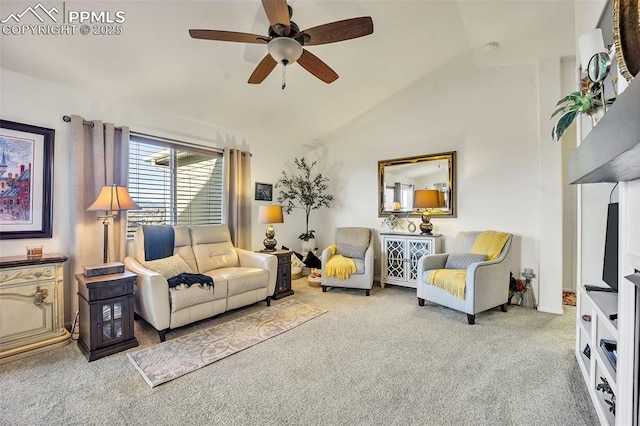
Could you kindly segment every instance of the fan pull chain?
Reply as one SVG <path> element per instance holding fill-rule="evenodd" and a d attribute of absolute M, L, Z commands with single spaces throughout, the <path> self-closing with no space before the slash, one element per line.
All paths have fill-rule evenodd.
<path fill-rule="evenodd" d="M 284 90 L 286 86 L 286 65 L 285 61 L 283 61 L 282 72 L 282 90 Z"/>

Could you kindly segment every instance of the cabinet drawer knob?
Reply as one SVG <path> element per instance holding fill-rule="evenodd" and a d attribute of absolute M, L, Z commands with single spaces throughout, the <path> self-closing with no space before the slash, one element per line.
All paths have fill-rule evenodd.
<path fill-rule="evenodd" d="M 38 278 L 42 276 L 42 273 L 40 272 L 36 272 L 34 273 L 35 277 L 36 277 Z"/>
<path fill-rule="evenodd" d="M 33 301 L 34 305 L 39 306 L 41 306 L 44 302 L 48 295 L 48 289 L 42 289 L 39 287 L 37 287 L 36 291 L 33 296 Z"/>

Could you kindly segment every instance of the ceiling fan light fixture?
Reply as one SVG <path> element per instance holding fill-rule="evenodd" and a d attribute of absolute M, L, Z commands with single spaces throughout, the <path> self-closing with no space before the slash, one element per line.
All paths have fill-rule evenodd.
<path fill-rule="evenodd" d="M 300 43 L 291 38 L 285 37 L 277 37 L 270 41 L 268 45 L 268 52 L 277 63 L 283 63 L 286 65 L 296 62 L 301 56 L 303 52 L 303 49 Z"/>

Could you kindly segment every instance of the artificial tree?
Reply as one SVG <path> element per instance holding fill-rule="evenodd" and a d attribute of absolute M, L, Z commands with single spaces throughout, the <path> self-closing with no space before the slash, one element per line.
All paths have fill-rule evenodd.
<path fill-rule="evenodd" d="M 318 161 L 313 161 L 310 165 L 304 157 L 299 159 L 295 157 L 294 162 L 299 172 L 298 174 L 288 174 L 283 170 L 282 175 L 275 185 L 276 188 L 281 188 L 277 201 L 281 204 L 285 213 L 290 214 L 294 208 L 302 208 L 305 212 L 305 232 L 301 234 L 298 238 L 305 241 L 315 238 L 315 230 L 309 230 L 309 218 L 311 211 L 324 207 L 330 207 L 333 200 L 333 196 L 327 193 L 329 179 L 325 177 L 320 173 L 312 175 L 313 169 L 316 165 Z"/>

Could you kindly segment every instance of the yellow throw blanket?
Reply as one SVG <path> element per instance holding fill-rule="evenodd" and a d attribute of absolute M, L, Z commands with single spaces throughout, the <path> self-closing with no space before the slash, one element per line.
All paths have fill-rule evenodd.
<path fill-rule="evenodd" d="M 355 273 L 357 269 L 355 263 L 352 259 L 339 255 L 334 254 L 329 260 L 326 265 L 326 274 L 328 278 L 334 276 L 342 280 L 349 278 L 351 274 Z M 332 248 L 332 252 L 335 253 L 335 252 Z"/>
<path fill-rule="evenodd" d="M 459 298 L 464 300 L 465 296 L 466 282 L 466 270 L 448 269 L 438 269 L 430 272 L 428 276 L 428 282 L 438 287 Z"/>
<path fill-rule="evenodd" d="M 495 231 L 484 231 L 477 237 L 472 247 L 471 252 L 475 254 L 486 254 L 488 261 L 494 260 L 498 258 L 505 244 L 509 237 L 509 234 Z"/>

